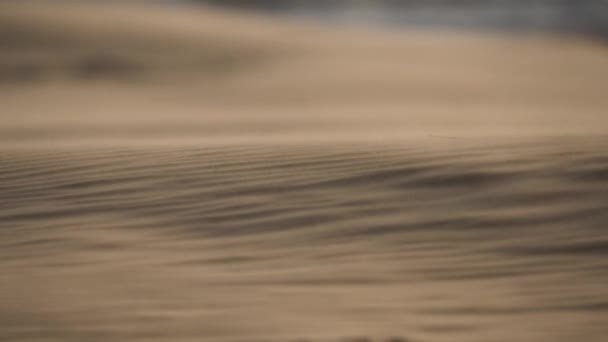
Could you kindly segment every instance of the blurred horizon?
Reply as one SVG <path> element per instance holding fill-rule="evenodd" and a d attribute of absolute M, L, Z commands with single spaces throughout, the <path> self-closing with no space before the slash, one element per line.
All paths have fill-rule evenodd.
<path fill-rule="evenodd" d="M 123 4 L 136 4 L 143 7 L 160 5 L 171 7 L 209 7 L 241 12 L 241 14 L 263 14 L 279 17 L 302 20 L 315 24 L 405 30 L 473 32 L 532 34 L 538 33 L 559 36 L 579 36 L 593 38 L 604 42 L 608 37 L 608 0 L 602 0 L 108 0 L 104 1 L 94 0 L 77 1 L 67 0 L 30 0 L 25 3 L 58 4 L 97 3 L 112 6 Z M 7 4 L 12 1 L 0 1 Z"/>
<path fill-rule="evenodd" d="M 147 141 L 163 136 L 181 141 L 207 139 L 212 132 L 226 139 L 293 139 L 297 132 L 304 141 L 312 131 L 316 138 L 376 139 L 378 132 L 395 139 L 432 134 L 456 136 L 591 134 L 601 134 L 605 119 L 606 47 L 581 37 L 541 35 L 481 35 L 450 28 L 444 32 L 405 29 L 401 31 L 335 29 L 330 25 L 316 25 L 314 21 L 269 20 L 269 16 L 255 16 L 243 11 L 222 10 L 181 1 L 40 1 L 0 2 L 0 83 L 4 88 L 0 96 L 7 104 L 0 130 L 5 142 L 102 141 L 109 139 Z M 364 17 L 376 7 L 422 8 L 421 2 L 348 2 L 343 1 L 328 11 L 326 2 L 314 1 L 305 6 L 313 11 L 343 15 L 355 9 Z M 302 1 L 282 1 L 280 11 L 288 17 L 303 5 Z M 266 12 L 278 1 L 260 0 L 245 3 Z M 243 1 L 222 1 L 223 6 L 243 6 Z M 474 8 L 481 1 L 467 1 L 463 8 Z M 90 103 L 103 102 L 104 108 L 90 108 Z M 432 1 L 437 8 L 449 2 Z M 60 108 L 51 116 L 46 109 Z M 457 8 L 445 7 L 448 14 Z M 525 7 L 520 1 L 516 12 Z M 571 2 L 545 2 L 565 5 Z"/>
<path fill-rule="evenodd" d="M 243 9 L 316 20 L 322 22 L 379 27 L 431 29 L 437 28 L 450 29 L 483 30 L 514 32 L 545 32 L 561 34 L 576 34 L 593 36 L 605 39 L 608 35 L 608 2 L 603 0 L 452 0 L 407 0 L 403 1 L 389 0 L 256 0 L 251 1 L 235 0 L 186 0 L 189 2 L 207 4 L 220 7 Z"/>

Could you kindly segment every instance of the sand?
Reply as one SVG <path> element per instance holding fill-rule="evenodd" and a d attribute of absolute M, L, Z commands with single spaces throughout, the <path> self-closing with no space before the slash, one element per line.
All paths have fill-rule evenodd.
<path fill-rule="evenodd" d="M 336 341 L 535 341 L 604 341 L 606 336 L 608 172 L 606 128 L 608 49 L 581 38 L 445 32 L 392 32 L 332 28 L 203 8 L 97 4 L 28 2 L 0 3 L 0 341 L 224 341 L 229 342 Z"/>
<path fill-rule="evenodd" d="M 379 140 L 446 135 L 462 137 L 605 135 L 607 99 L 608 54 L 603 46 L 582 39 L 535 36 L 508 36 L 446 32 L 394 32 L 341 30 L 208 9 L 174 9 L 161 6 L 72 4 L 47 6 L 22 4 L 2 3 L 1 20 L 6 39 L 0 67 L 2 114 L 0 129 L 3 143 L 62 143 L 155 142 L 178 141 L 182 143 L 222 139 L 253 140 Z"/>

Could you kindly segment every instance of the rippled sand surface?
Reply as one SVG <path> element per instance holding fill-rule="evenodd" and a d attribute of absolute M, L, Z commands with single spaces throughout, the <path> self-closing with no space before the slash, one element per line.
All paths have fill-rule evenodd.
<path fill-rule="evenodd" d="M 209 148 L 68 149 L 49 152 L 2 151 L 0 155 L 1 249 L 0 338 L 9 341 L 283 341 L 302 339 L 329 341 L 358 337 L 384 341 L 393 336 L 413 341 L 603 341 L 607 334 L 608 173 L 607 140 L 579 141 L 551 141 L 429 148 L 428 144 L 319 146 L 303 145 L 228 146 Z"/>
<path fill-rule="evenodd" d="M 124 3 L 23 1 L 0 3 L 0 341 L 31 342 L 131 341 L 190 342 L 384 341 L 389 342 L 604 342 L 608 333 L 608 96 L 608 53 L 604 46 L 575 38 L 494 36 L 403 32 L 343 31 L 207 9 L 164 7 L 143 2 Z"/>

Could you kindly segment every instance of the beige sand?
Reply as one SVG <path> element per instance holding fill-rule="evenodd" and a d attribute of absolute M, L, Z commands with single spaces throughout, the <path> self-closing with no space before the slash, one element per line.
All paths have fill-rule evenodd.
<path fill-rule="evenodd" d="M 6 38 L 0 62 L 2 117 L 0 128 L 3 143 L 53 143 L 178 142 L 233 140 L 271 140 L 356 139 L 381 140 L 444 135 L 460 137 L 489 136 L 590 135 L 605 134 L 608 73 L 608 51 L 601 45 L 579 39 L 536 36 L 508 36 L 438 32 L 377 32 L 321 28 L 275 19 L 250 17 L 208 9 L 172 9 L 134 5 L 114 6 L 72 4 L 48 6 L 2 3 L 0 28 Z"/>
<path fill-rule="evenodd" d="M 608 167 L 606 134 L 608 99 L 608 49 L 593 42 L 573 38 L 523 37 L 445 32 L 387 32 L 313 27 L 308 24 L 217 11 L 122 5 L 7 1 L 0 3 L 0 341 L 238 342 L 335 341 L 363 336 L 349 341 L 492 342 L 604 341 L 608 333 L 606 314 Z"/>

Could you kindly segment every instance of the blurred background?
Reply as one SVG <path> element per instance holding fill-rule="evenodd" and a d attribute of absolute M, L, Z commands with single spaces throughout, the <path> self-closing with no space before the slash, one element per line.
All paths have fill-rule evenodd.
<path fill-rule="evenodd" d="M 607 1 L 598 0 L 549 0 L 515 1 L 492 0 L 358 1 L 294 1 L 286 0 L 235 1 L 155 0 L 141 1 L 60 1 L 0 1 L 0 83 L 5 110 L 0 128 L 7 143 L 20 143 L 133 140 L 149 142 L 164 138 L 190 141 L 204 139 L 215 133 L 225 138 L 262 139 L 314 135 L 320 138 L 352 137 L 358 139 L 418 137 L 433 134 L 469 135 L 560 135 L 600 133 L 607 99 L 603 94 L 608 73 L 605 44 Z M 49 113 L 48 108 L 74 107 L 74 110 Z M 98 106 L 90 108 L 90 103 L 104 103 L 104 110 Z"/>
<path fill-rule="evenodd" d="M 378 25 L 399 28 L 502 30 L 510 32 L 543 31 L 561 34 L 573 33 L 593 35 L 603 39 L 608 33 L 608 2 L 601 0 L 429 0 L 316 0 L 308 1 L 286 0 L 262 0 L 258 1 L 218 0 L 193 0 L 197 2 L 228 7 L 264 11 L 269 13 L 318 19 L 334 23 L 366 25 Z"/>

